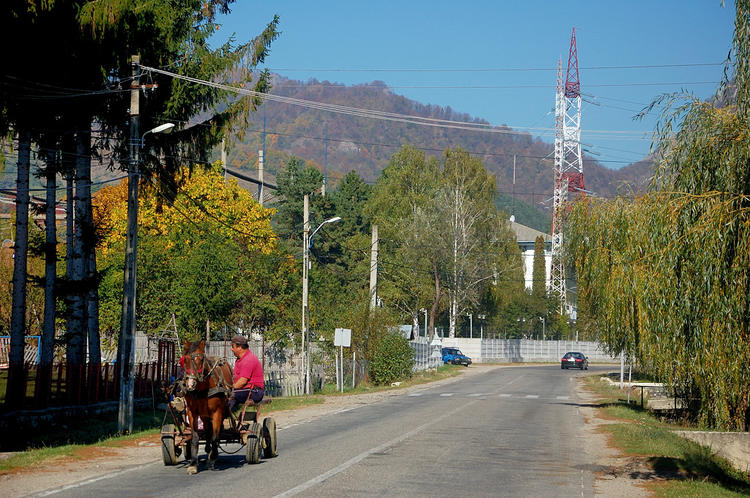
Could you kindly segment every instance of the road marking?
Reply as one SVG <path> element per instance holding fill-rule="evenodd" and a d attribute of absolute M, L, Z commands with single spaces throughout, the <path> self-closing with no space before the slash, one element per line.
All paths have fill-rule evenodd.
<path fill-rule="evenodd" d="M 418 397 L 423 395 L 425 393 L 421 392 L 417 392 L 419 393 L 411 393 L 407 396 L 414 397 Z"/>
<path fill-rule="evenodd" d="M 540 397 L 537 395 L 526 395 L 525 398 L 530 399 L 536 399 Z"/>
<path fill-rule="evenodd" d="M 337 466 L 330 470 L 276 496 L 276 498 L 293 496 L 303 492 L 316 485 L 342 472 L 373 454 L 381 452 L 423 431 L 429 427 L 437 424 L 443 420 L 452 416 L 459 411 L 479 401 L 475 400 L 459 407 L 447 413 L 392 440 L 364 452 Z"/>
<path fill-rule="evenodd" d="M 443 393 L 439 395 L 442 397 L 450 397 L 454 395 L 456 393 Z"/>
<path fill-rule="evenodd" d="M 480 400 L 473 400 L 456 408 L 449 412 L 392 440 L 364 452 L 324 473 L 317 476 L 307 481 L 276 496 L 277 497 L 287 497 L 296 495 L 303 492 L 358 463 L 373 454 L 380 452 L 401 442 L 423 431 L 429 427 L 435 425 L 452 416 L 459 411 L 468 407 Z M 505 384 L 504 388 L 522 377 L 521 375 Z"/>
<path fill-rule="evenodd" d="M 508 398 L 512 396 L 511 394 L 500 394 L 499 397 L 504 398 Z"/>
<path fill-rule="evenodd" d="M 484 396 L 490 393 L 473 393 L 468 395 L 470 397 L 477 397 Z"/>
<path fill-rule="evenodd" d="M 31 496 L 35 496 L 39 497 L 48 496 L 94 483 L 103 480 L 119 476 L 133 471 L 140 470 L 153 465 L 160 461 L 156 460 L 151 462 L 108 474 L 93 478 L 73 484 L 66 485 L 61 487 L 45 491 Z"/>

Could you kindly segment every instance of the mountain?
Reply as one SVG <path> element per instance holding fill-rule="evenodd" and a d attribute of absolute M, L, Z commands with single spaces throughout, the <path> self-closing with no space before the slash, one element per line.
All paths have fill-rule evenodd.
<path fill-rule="evenodd" d="M 250 119 L 251 124 L 244 136 L 231 145 L 228 157 L 229 167 L 256 176 L 258 150 L 262 147 L 264 120 L 266 129 L 265 178 L 269 182 L 291 155 L 302 158 L 322 170 L 326 162 L 329 189 L 350 170 L 354 170 L 368 182 L 374 182 L 393 154 L 403 144 L 410 144 L 423 149 L 430 155 L 440 156 L 445 149 L 460 147 L 481 158 L 490 172 L 495 174 L 501 195 L 498 204 L 509 212 L 514 210 L 518 222 L 546 231 L 549 227 L 543 220 L 549 220 L 552 194 L 552 159 L 553 145 L 524 132 L 517 132 L 506 126 L 495 127 L 493 133 L 434 127 L 327 112 L 268 100 Z M 393 93 L 384 82 L 378 81 L 367 84 L 350 86 L 315 80 L 301 82 L 275 76 L 271 93 L 280 96 L 356 108 L 470 123 L 489 124 L 485 120 L 455 111 L 449 107 L 422 104 Z M 651 174 L 652 163 L 648 158 L 617 170 L 606 168 L 590 157 L 584 155 L 585 188 L 605 197 L 633 189 L 640 191 Z M 513 186 L 513 170 L 514 154 L 516 162 L 516 182 Z M 541 209 L 541 217 L 532 213 Z"/>

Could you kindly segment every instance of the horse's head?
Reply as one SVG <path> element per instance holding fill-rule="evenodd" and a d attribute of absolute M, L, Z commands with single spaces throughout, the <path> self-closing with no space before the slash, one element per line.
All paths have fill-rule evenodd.
<path fill-rule="evenodd" d="M 204 380 L 205 370 L 205 340 L 191 342 L 186 340 L 184 347 L 184 371 L 185 389 L 189 392 L 195 390 L 198 384 Z"/>

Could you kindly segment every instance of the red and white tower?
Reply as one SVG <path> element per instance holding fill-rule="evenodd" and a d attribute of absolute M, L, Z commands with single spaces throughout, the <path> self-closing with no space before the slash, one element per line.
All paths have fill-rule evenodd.
<path fill-rule="evenodd" d="M 560 312 L 565 314 L 567 297 L 565 268 L 563 257 L 564 219 L 569 192 L 581 193 L 584 189 L 583 167 L 580 142 L 581 102 L 575 28 L 573 28 L 566 77 L 564 85 L 562 79 L 562 63 L 558 61 L 555 114 L 556 122 L 555 132 L 552 237 L 552 259 L 550 292 L 560 297 Z"/>

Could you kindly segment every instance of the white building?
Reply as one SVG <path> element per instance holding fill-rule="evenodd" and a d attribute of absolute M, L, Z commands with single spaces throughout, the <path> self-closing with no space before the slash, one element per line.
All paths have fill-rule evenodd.
<path fill-rule="evenodd" d="M 526 289 L 531 290 L 533 283 L 533 267 L 536 237 L 541 236 L 544 238 L 545 246 L 544 252 L 545 266 L 545 288 L 549 289 L 550 285 L 552 252 L 551 251 L 551 235 L 539 231 L 527 226 L 518 223 L 514 221 L 510 221 L 510 226 L 516 235 L 517 242 L 521 251 L 524 274 L 525 285 Z"/>
<path fill-rule="evenodd" d="M 524 272 L 525 288 L 531 292 L 533 284 L 533 267 L 536 237 L 541 236 L 544 238 L 545 246 L 544 252 L 545 266 L 545 288 L 549 291 L 550 286 L 552 253 L 551 252 L 551 235 L 539 231 L 518 223 L 514 221 L 510 221 L 510 226 L 516 235 L 517 242 L 521 251 Z M 575 298 L 571 295 L 570 290 L 577 289 L 577 285 L 574 279 L 568 278 L 567 282 L 568 296 L 566 307 L 566 314 L 571 320 L 575 321 L 577 317 L 577 308 L 575 304 Z"/>

